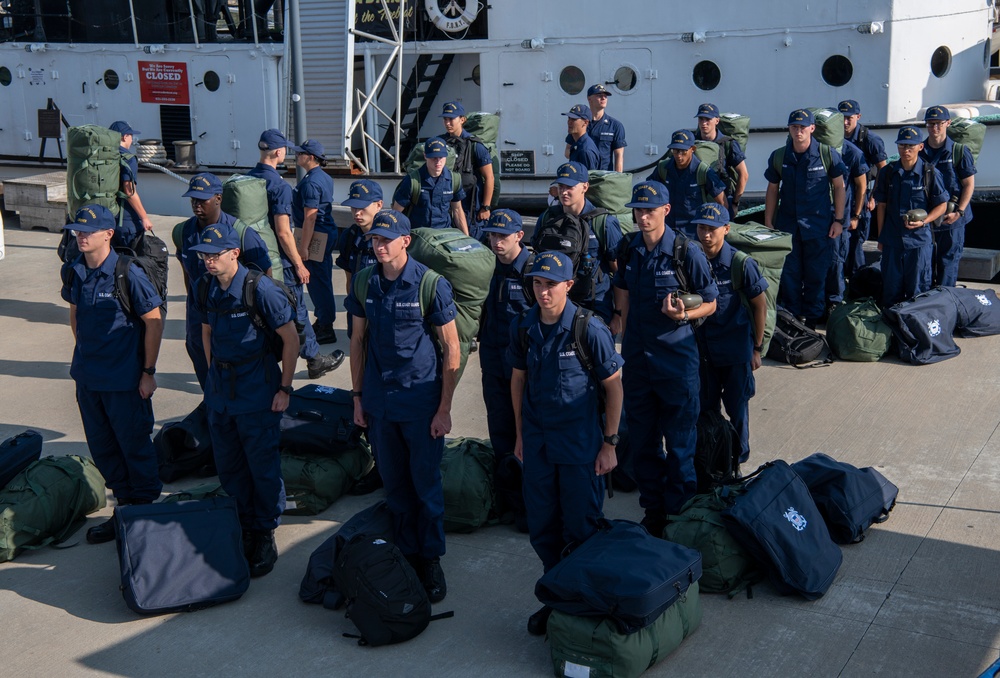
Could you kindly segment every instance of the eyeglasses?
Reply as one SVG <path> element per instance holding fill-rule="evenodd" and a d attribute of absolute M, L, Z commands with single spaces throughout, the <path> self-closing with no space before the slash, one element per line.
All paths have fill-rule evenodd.
<path fill-rule="evenodd" d="M 948 121 L 927 121 L 926 124 L 927 127 L 938 127 L 946 125 Z"/>
<path fill-rule="evenodd" d="M 212 261 L 217 260 L 222 256 L 220 255 L 233 251 L 230 249 L 226 249 L 214 254 L 202 252 L 198 252 L 197 255 L 200 260 L 207 261 Z"/>

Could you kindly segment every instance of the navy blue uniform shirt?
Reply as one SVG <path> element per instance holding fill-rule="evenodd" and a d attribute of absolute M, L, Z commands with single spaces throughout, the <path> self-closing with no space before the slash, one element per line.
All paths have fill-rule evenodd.
<path fill-rule="evenodd" d="M 724 243 L 718 255 L 709 261 L 718 289 L 716 311 L 705 319 L 704 323 L 695 330 L 700 341 L 699 346 L 706 353 L 705 357 L 714 366 L 724 366 L 749 363 L 752 357 L 754 336 L 751 314 L 744 306 L 740 294 L 734 287 L 732 279 L 732 264 L 738 250 L 728 243 Z M 768 286 L 767 280 L 763 277 L 755 260 L 747 256 L 743 268 L 742 291 L 748 300 L 754 298 L 766 290 Z"/>
<path fill-rule="evenodd" d="M 352 224 L 340 237 L 338 245 L 339 253 L 334 263 L 341 269 L 354 275 L 361 270 L 377 263 L 370 239 L 366 237 L 357 224 Z"/>
<path fill-rule="evenodd" d="M 845 178 L 845 232 L 849 226 L 848 220 L 850 216 L 854 214 L 854 191 L 853 180 L 862 176 L 866 176 L 869 170 L 869 166 L 863 154 L 859 148 L 849 143 L 845 143 L 842 147 L 842 159 L 847 170 Z"/>
<path fill-rule="evenodd" d="M 451 171 L 446 166 L 438 178 L 430 177 L 425 164 L 418 169 L 418 176 L 422 179 L 419 202 L 411 207 L 412 180 L 410 174 L 403 178 L 393 196 L 393 202 L 405 208 L 410 207 L 409 216 L 412 228 L 426 227 L 437 228 L 451 228 L 453 224 L 451 214 L 452 203 L 460 202 L 466 197 L 459 181 L 457 192 L 452 192 L 455 186 Z"/>
<path fill-rule="evenodd" d="M 600 169 L 601 160 L 599 150 L 590 135 L 585 133 L 578 140 L 574 140 L 572 135 L 567 135 L 566 140 L 570 147 L 570 151 L 568 161 L 573 162 L 578 162 L 583 165 L 586 169 L 591 170 Z"/>
<path fill-rule="evenodd" d="M 948 195 L 940 170 L 934 169 L 934 185 L 930 193 L 931 200 L 929 205 L 923 182 L 924 162 L 919 156 L 912 171 L 904 171 L 898 160 L 889 163 L 879 172 L 873 196 L 878 203 L 886 203 L 885 222 L 881 227 L 878 240 L 885 245 L 896 248 L 910 249 L 932 245 L 933 240 L 930 226 L 926 225 L 917 229 L 907 229 L 904 224 L 905 213 L 912 209 L 923 209 L 929 212 L 935 207 L 948 200 Z"/>
<path fill-rule="evenodd" d="M 522 247 L 521 252 L 509 265 L 497 260 L 488 295 L 484 305 L 481 333 L 480 331 L 481 368 L 484 373 L 502 376 L 509 380 L 511 376 L 511 369 L 506 360 L 506 353 L 510 338 L 510 327 L 520 314 L 530 306 L 523 285 L 531 285 L 531 278 L 523 278 L 525 266 L 530 256 L 529 249 Z"/>
<path fill-rule="evenodd" d="M 121 226 L 117 228 L 113 245 L 131 248 L 139 233 L 142 229 L 141 219 L 136 211 L 126 199 L 118 201 L 123 212 L 121 220 Z M 132 182 L 137 188 L 138 162 L 136 156 L 127 148 L 120 146 L 119 151 L 127 163 L 127 169 L 122 167 L 121 176 L 121 181 L 123 189 L 125 181 Z"/>
<path fill-rule="evenodd" d="M 700 206 L 707 201 L 703 198 L 702 190 L 697 181 L 698 167 L 703 163 L 695 154 L 685 170 L 679 170 L 674 161 L 666 163 L 666 179 L 660 179 L 659 170 L 656 166 L 646 180 L 651 181 L 661 181 L 668 186 L 671 208 L 667 216 L 667 226 L 684 231 L 690 238 L 696 238 L 696 225 L 690 224 L 691 220 L 697 217 Z M 725 190 L 725 185 L 713 168 L 709 168 L 706 177 L 705 192 L 709 202 Z"/>
<path fill-rule="evenodd" d="M 366 299 L 359 301 L 352 286 L 344 306 L 351 315 L 368 319 L 367 351 L 362 391 L 364 410 L 376 418 L 399 422 L 431 418 L 439 408 L 442 382 L 442 365 L 434 329 L 456 319 L 456 309 L 450 284 L 443 276 L 439 279 L 432 307 L 425 315 L 421 312 L 419 286 L 427 267 L 408 256 L 407 263 L 397 279 L 392 282 L 382 277 L 382 266 L 377 264 L 371 275 Z"/>
<path fill-rule="evenodd" d="M 958 198 L 961 193 L 961 186 L 960 181 L 978 173 L 970 149 L 966 147 L 962 158 L 955 158 L 953 153 L 955 144 L 949 137 L 940 149 L 932 149 L 925 138 L 924 147 L 920 152 L 921 160 L 932 162 L 943 177 L 945 189 L 950 197 Z M 965 209 L 965 214 L 952 224 L 939 226 L 934 230 L 948 230 L 958 228 L 968 223 L 973 217 L 971 202 Z"/>
<path fill-rule="evenodd" d="M 831 180 L 837 177 L 846 177 L 847 169 L 839 152 L 831 148 L 832 165 L 829 174 L 823 164 L 819 143 L 812 137 L 810 147 L 801 154 L 794 153 L 790 139 L 786 142 L 781 173 L 776 172 L 773 166 L 775 151 L 770 155 L 764 175 L 768 183 L 779 183 L 779 204 L 774 226 L 779 230 L 791 233 L 800 232 L 803 240 L 809 240 L 828 237 L 835 209 L 831 199 Z M 846 224 L 849 215 L 845 205 L 844 219 Z"/>
<path fill-rule="evenodd" d="M 306 208 L 318 210 L 315 225 L 315 231 L 330 234 L 335 234 L 337 230 L 332 214 L 332 205 L 334 190 L 334 181 L 322 168 L 317 166 L 308 171 L 292 192 L 292 222 L 295 227 L 301 227 L 304 222 Z"/>
<path fill-rule="evenodd" d="M 113 250 L 97 269 L 87 269 L 83 255 L 63 266 L 73 271 L 71 285 L 63 287 L 61 294 L 64 300 L 76 306 L 76 340 L 70 374 L 81 385 L 93 391 L 130 391 L 138 388 L 143 363 L 142 330 L 143 320 L 126 316 L 114 293 L 114 274 L 119 255 Z M 129 269 L 131 285 L 131 304 L 136 316 L 144 315 L 164 302 L 140 267 L 133 263 Z"/>
<path fill-rule="evenodd" d="M 624 127 L 621 122 L 605 113 L 600 120 L 591 120 L 586 133 L 595 142 L 599 155 L 599 161 L 598 166 L 592 169 L 614 171 L 614 151 L 627 146 Z"/>

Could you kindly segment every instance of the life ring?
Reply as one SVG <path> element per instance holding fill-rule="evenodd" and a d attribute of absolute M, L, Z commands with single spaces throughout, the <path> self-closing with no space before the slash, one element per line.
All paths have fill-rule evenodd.
<path fill-rule="evenodd" d="M 450 0 L 443 11 L 439 6 L 440 0 L 425 0 L 425 10 L 434 26 L 440 30 L 449 33 L 456 33 L 467 29 L 476 19 L 479 7 L 479 0 Z M 446 14 L 458 16 L 450 18 Z"/>

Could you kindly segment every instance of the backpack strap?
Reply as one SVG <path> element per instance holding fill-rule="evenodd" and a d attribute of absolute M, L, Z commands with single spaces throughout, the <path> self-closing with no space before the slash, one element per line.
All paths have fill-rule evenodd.
<path fill-rule="evenodd" d="M 684 234 L 675 230 L 675 235 L 673 249 L 673 258 L 675 273 L 678 279 L 680 290 L 687 293 L 692 291 L 689 288 L 689 281 L 687 269 L 687 254 L 689 238 Z"/>
<path fill-rule="evenodd" d="M 430 313 L 436 296 L 437 284 L 442 276 L 432 269 L 428 268 L 423 275 L 420 281 L 419 292 L 419 298 L 421 315 L 425 317 Z"/>
<path fill-rule="evenodd" d="M 960 161 L 964 159 L 965 152 L 967 147 L 964 143 L 954 142 L 952 150 L 952 161 L 954 166 L 956 159 Z"/>
<path fill-rule="evenodd" d="M 782 174 L 783 163 L 785 151 L 785 147 L 783 146 L 775 150 L 775 151 L 772 155 L 772 168 L 778 175 L 780 180 Z"/>
<path fill-rule="evenodd" d="M 661 183 L 666 183 L 667 179 L 667 173 L 668 165 L 673 162 L 672 156 L 665 159 L 658 162 L 656 170 L 658 178 L 660 179 Z"/>
<path fill-rule="evenodd" d="M 421 182 L 418 170 L 411 170 L 408 174 L 410 181 L 410 204 L 405 212 L 410 213 L 415 208 L 417 203 L 419 202 L 421 190 Z"/>
<path fill-rule="evenodd" d="M 122 308 L 124 313 L 129 317 L 133 317 L 133 310 L 131 300 L 131 278 L 130 267 L 134 257 L 128 255 L 120 254 L 115 266 L 114 294 Z"/>
<path fill-rule="evenodd" d="M 753 309 L 750 304 L 750 301 L 745 292 L 743 286 L 746 261 L 751 256 L 747 253 L 737 249 L 734 254 L 730 273 L 733 290 L 739 294 L 742 306 L 746 309 L 752 325 L 754 321 Z"/>
<path fill-rule="evenodd" d="M 172 230 L 172 241 L 175 248 L 175 251 L 180 252 L 182 248 L 183 229 L 186 222 L 180 222 L 175 225 Z"/>
<path fill-rule="evenodd" d="M 372 274 L 374 270 L 374 266 L 369 266 L 358 272 L 352 279 L 352 286 L 355 296 L 363 306 L 367 299 L 370 280 Z"/>
<path fill-rule="evenodd" d="M 868 128 L 858 122 L 858 142 L 863 143 L 868 140 L 869 132 Z"/>
<path fill-rule="evenodd" d="M 707 194 L 706 186 L 707 182 L 707 175 L 710 168 L 709 164 L 704 162 L 700 162 L 697 168 L 697 182 L 700 189 L 703 203 L 714 202 Z"/>
<path fill-rule="evenodd" d="M 590 320 L 594 315 L 593 311 L 578 306 L 571 324 L 571 333 L 573 337 L 573 344 L 575 353 L 579 361 L 585 372 L 592 375 L 595 367 L 593 357 L 590 353 L 589 346 L 587 342 L 587 336 Z M 597 378 L 595 373 L 594 377 Z"/>
<path fill-rule="evenodd" d="M 207 303 L 212 277 L 210 274 L 206 273 L 201 276 L 198 282 L 197 295 L 197 308 L 203 313 L 207 313 Z"/>
<path fill-rule="evenodd" d="M 271 331 L 258 307 L 256 301 L 257 297 L 256 293 L 260 280 L 265 275 L 261 271 L 253 269 L 249 269 L 244 282 L 243 291 L 243 303 L 250 313 L 251 322 L 260 330 Z"/>
<path fill-rule="evenodd" d="M 832 149 L 830 146 L 820 143 L 819 147 L 822 163 L 829 179 L 830 175 L 830 171 L 833 166 Z"/>
<path fill-rule="evenodd" d="M 451 172 L 452 179 L 452 183 L 453 195 L 458 193 L 462 186 L 462 182 L 460 173 L 455 172 Z"/>

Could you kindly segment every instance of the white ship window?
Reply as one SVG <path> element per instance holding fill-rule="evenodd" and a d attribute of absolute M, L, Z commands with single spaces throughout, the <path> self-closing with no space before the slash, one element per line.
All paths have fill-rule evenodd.
<path fill-rule="evenodd" d="M 219 88 L 221 83 L 219 75 L 215 71 L 209 70 L 204 74 L 203 79 L 204 84 L 207 90 L 211 92 L 216 92 Z"/>
<path fill-rule="evenodd" d="M 708 91 L 714 89 L 719 85 L 721 78 L 721 72 L 718 66 L 714 62 L 705 60 L 696 64 L 693 70 L 693 83 L 700 89 Z"/>
<path fill-rule="evenodd" d="M 117 89 L 120 83 L 119 76 L 116 71 L 112 69 L 107 69 L 103 75 L 103 83 L 109 90 L 113 90 Z"/>
<path fill-rule="evenodd" d="M 638 80 L 638 76 L 634 68 L 627 65 L 622 65 L 616 71 L 614 77 L 614 85 L 622 92 L 627 92 L 632 90 L 636 85 Z"/>
<path fill-rule="evenodd" d="M 822 76 L 824 81 L 828 84 L 834 87 L 841 87 L 849 83 L 853 76 L 853 65 L 849 58 L 842 55 L 833 55 L 826 59 L 822 67 Z"/>
<path fill-rule="evenodd" d="M 573 95 L 579 94 L 584 88 L 585 84 L 585 77 L 583 71 L 578 67 L 570 65 L 566 67 L 561 71 L 559 81 L 561 89 L 568 94 Z"/>
<path fill-rule="evenodd" d="M 931 71 L 934 76 L 938 78 L 943 78 L 949 72 L 952 61 L 952 54 L 950 49 L 945 46 L 940 46 L 934 52 L 931 58 Z"/>
<path fill-rule="evenodd" d="M 10 70 L 5 66 L 0 67 L 0 85 L 5 87 L 10 85 L 12 81 L 12 75 Z"/>

